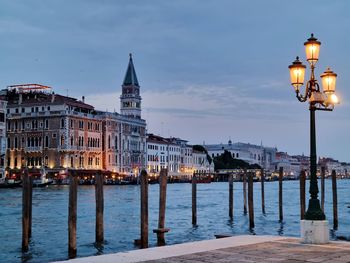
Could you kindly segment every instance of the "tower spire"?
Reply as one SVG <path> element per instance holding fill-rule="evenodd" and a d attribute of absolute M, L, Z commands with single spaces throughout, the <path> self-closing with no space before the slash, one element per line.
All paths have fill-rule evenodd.
<path fill-rule="evenodd" d="M 133 118 L 141 118 L 141 104 L 140 87 L 137 78 L 136 73 L 133 62 L 132 55 L 130 52 L 129 57 L 129 61 L 128 65 L 122 86 L 122 95 L 120 96 L 121 104 L 121 114 Z"/>
<path fill-rule="evenodd" d="M 133 64 L 132 55 L 133 54 L 129 53 L 129 62 L 128 66 L 123 83 L 124 86 L 132 85 L 139 86 L 139 84 L 137 78 L 135 69 Z"/>

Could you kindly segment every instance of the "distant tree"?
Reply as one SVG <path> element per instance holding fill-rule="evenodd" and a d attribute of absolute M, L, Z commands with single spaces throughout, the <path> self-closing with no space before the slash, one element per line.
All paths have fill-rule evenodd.
<path fill-rule="evenodd" d="M 250 165 L 246 162 L 240 159 L 233 158 L 230 152 L 226 150 L 225 149 L 224 153 L 218 156 L 214 157 L 214 164 L 215 170 L 222 169 L 258 169 L 262 168 L 257 164 L 254 164 Z"/>
<path fill-rule="evenodd" d="M 194 145 L 192 146 L 193 150 L 194 150 L 207 153 L 207 151 L 204 146 L 200 145 Z"/>

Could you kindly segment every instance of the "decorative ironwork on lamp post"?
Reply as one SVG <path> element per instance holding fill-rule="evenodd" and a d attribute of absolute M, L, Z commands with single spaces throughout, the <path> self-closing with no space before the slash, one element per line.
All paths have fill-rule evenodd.
<path fill-rule="evenodd" d="M 309 191 L 310 195 L 308 209 L 305 215 L 305 220 L 325 220 L 325 215 L 321 209 L 318 197 L 317 169 L 316 142 L 315 110 L 331 111 L 334 109 L 334 105 L 339 103 L 335 92 L 336 80 L 337 74 L 336 74 L 328 68 L 321 76 L 323 90 L 322 91 L 315 77 L 314 70 L 315 72 L 315 65 L 318 60 L 321 42 L 319 42 L 312 33 L 311 36 L 304 44 L 306 53 L 306 58 L 310 65 L 311 71 L 310 79 L 306 83 L 304 94 L 303 95 L 300 89 L 304 85 L 305 72 L 306 66 L 299 61 L 299 57 L 289 66 L 291 83 L 295 90 L 297 99 L 301 102 L 309 102 L 310 120 L 310 187 Z"/>

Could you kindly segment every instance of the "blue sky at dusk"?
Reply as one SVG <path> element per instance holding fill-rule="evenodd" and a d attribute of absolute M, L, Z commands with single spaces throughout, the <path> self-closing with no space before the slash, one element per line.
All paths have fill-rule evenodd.
<path fill-rule="evenodd" d="M 78 0 L 72 1 L 53 0 L 29 1 L 0 0 L 0 85 L 3 89 L 12 84 L 37 83 L 53 87 L 55 92 L 79 98 L 84 94 L 87 102 L 101 110 L 120 111 L 119 99 L 122 83 L 128 62 L 128 54 L 132 52 L 137 75 L 141 88 L 143 116 L 148 122 L 148 132 L 187 139 L 192 143 L 225 143 L 229 140 L 274 146 L 291 154 L 309 154 L 309 118 L 308 105 L 297 101 L 293 88 L 289 83 L 288 65 L 299 55 L 305 64 L 305 57 L 303 44 L 312 32 L 322 42 L 319 62 L 316 66 L 317 78 L 329 66 L 338 74 L 337 89 L 341 102 L 334 112 L 317 112 L 317 144 L 318 156 L 331 156 L 342 161 L 350 161 L 350 106 L 349 102 L 350 64 L 350 1 L 297 0 L 289 1 L 234 1 L 230 0 L 204 1 L 199 0 L 155 1 Z"/>

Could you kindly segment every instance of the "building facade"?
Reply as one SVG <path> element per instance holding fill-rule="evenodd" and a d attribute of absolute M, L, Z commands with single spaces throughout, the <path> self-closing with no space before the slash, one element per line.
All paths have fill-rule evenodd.
<path fill-rule="evenodd" d="M 66 173 L 66 169 L 93 170 L 102 170 L 123 174 L 138 173 L 140 169 L 146 166 L 146 121 L 141 118 L 140 89 L 133 64 L 132 58 L 130 55 L 129 63 L 124 81 L 122 85 L 121 110 L 124 114 L 96 111 L 93 106 L 86 104 L 83 96 L 81 100 L 53 93 L 51 87 L 35 84 L 30 84 L 9 86 L 6 92 L 6 98 L 8 102 L 6 111 L 7 147 L 5 165 L 9 174 L 18 174 L 21 168 L 26 167 L 36 169 L 57 175 Z"/>
<path fill-rule="evenodd" d="M 165 138 L 152 134 L 147 134 L 147 170 L 152 176 L 157 176 L 162 168 L 168 168 L 168 175 L 171 176 L 191 178 L 194 172 L 208 173 L 213 172 L 213 166 L 208 163 L 206 152 L 194 151 L 192 146 L 187 144 L 188 141 L 177 138 Z"/>
<path fill-rule="evenodd" d="M 4 101 L 4 98 L 0 97 L 0 179 L 5 177 L 5 170 L 6 150 L 6 107 L 7 103 L 5 99 Z"/>

